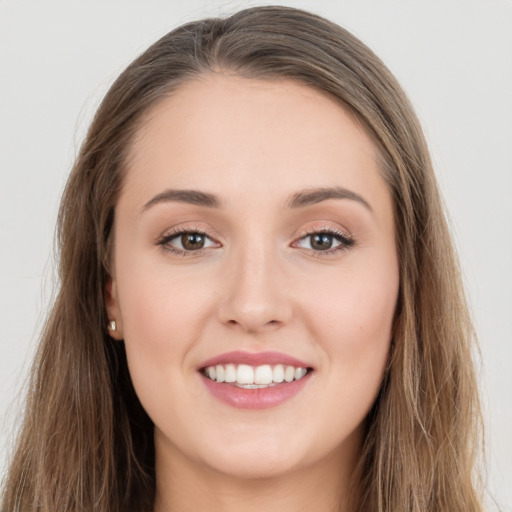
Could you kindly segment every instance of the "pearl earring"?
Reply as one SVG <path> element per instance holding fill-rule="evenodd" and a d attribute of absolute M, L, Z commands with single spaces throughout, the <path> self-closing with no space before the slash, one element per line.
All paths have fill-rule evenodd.
<path fill-rule="evenodd" d="M 110 322 L 109 320 L 108 329 L 111 331 L 116 331 L 117 327 L 116 321 L 115 320 L 111 320 Z"/>

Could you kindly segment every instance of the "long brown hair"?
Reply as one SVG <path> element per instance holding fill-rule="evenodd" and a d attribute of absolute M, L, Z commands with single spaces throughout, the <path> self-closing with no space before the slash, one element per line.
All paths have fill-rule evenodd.
<path fill-rule="evenodd" d="M 45 327 L 32 375 L 24 421 L 5 485 L 2 511 L 79 511 L 120 512 L 124 510 L 152 511 L 155 484 L 153 426 L 137 399 L 130 380 L 123 344 L 108 337 L 103 291 L 108 278 L 115 206 L 122 185 L 126 156 L 144 113 L 188 80 L 204 72 L 232 72 L 245 77 L 294 80 L 327 94 L 352 111 L 374 140 L 380 154 L 382 173 L 393 199 L 400 272 L 400 288 L 388 368 L 377 400 L 368 416 L 357 481 L 358 511 L 401 512 L 456 511 L 481 511 L 474 475 L 475 457 L 479 450 L 480 412 L 471 353 L 474 335 L 467 309 L 458 268 L 424 137 L 408 100 L 390 72 L 366 46 L 342 28 L 316 15 L 286 7 L 256 7 L 239 12 L 226 19 L 208 19 L 187 24 L 167 34 L 134 61 L 116 80 L 100 105 L 75 163 L 62 200 L 58 224 L 60 256 L 60 291 Z"/>

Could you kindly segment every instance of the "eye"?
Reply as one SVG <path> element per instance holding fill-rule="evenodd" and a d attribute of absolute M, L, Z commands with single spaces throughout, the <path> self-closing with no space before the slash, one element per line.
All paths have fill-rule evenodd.
<path fill-rule="evenodd" d="M 330 253 L 338 251 L 336 250 L 346 249 L 354 244 L 354 240 L 341 232 L 334 230 L 328 229 L 315 232 L 309 233 L 298 240 L 294 245 L 301 248 L 310 250 L 321 253 Z"/>
<path fill-rule="evenodd" d="M 219 245 L 203 232 L 190 230 L 192 231 L 179 231 L 165 236 L 157 243 L 172 252 L 180 253 L 181 254 L 189 252 L 195 252 L 210 247 L 218 247 Z"/>

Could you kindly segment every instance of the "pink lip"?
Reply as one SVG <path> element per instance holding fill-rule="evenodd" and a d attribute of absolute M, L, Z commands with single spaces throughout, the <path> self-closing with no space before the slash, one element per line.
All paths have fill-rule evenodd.
<path fill-rule="evenodd" d="M 238 387 L 231 383 L 219 383 L 208 378 L 200 372 L 201 379 L 213 396 L 232 407 L 244 409 L 263 409 L 276 406 L 295 396 L 306 386 L 310 379 L 311 371 L 305 377 L 289 383 L 285 382 L 265 388 L 253 389 L 246 389 Z M 311 365 L 291 356 L 282 353 L 269 351 L 253 353 L 244 351 L 234 351 L 219 355 L 207 360 L 198 367 L 198 371 L 204 368 L 221 364 L 246 364 L 252 366 L 267 365 L 275 365 L 279 364 L 305 368 L 311 368 Z"/>
<path fill-rule="evenodd" d="M 309 368 L 312 366 L 307 363 L 291 356 L 282 353 L 270 351 L 259 352 L 233 351 L 232 352 L 224 353 L 207 360 L 198 367 L 198 370 L 205 367 L 214 366 L 218 364 L 246 364 L 252 366 L 257 366 L 266 364 L 273 365 L 281 364 L 305 368 Z"/>
<path fill-rule="evenodd" d="M 310 372 L 301 379 L 288 383 L 284 382 L 268 388 L 252 389 L 248 389 L 240 388 L 232 384 L 220 383 L 212 380 L 201 374 L 201 378 L 207 388 L 216 398 L 233 407 L 243 409 L 251 409 L 255 410 L 268 408 L 276 406 L 282 403 L 296 395 L 306 386 L 310 379 Z"/>

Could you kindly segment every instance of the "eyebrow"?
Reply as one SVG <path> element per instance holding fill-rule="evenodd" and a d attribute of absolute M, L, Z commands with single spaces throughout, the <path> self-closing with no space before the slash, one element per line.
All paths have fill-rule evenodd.
<path fill-rule="evenodd" d="M 347 189 L 340 187 L 323 187 L 304 190 L 292 195 L 288 203 L 289 208 L 294 209 L 316 204 L 331 199 L 346 199 L 358 202 L 367 208 L 370 212 L 374 212 L 371 206 L 363 197 L 356 193 Z"/>
<path fill-rule="evenodd" d="M 315 204 L 332 199 L 346 199 L 358 202 L 364 206 L 373 213 L 373 209 L 367 201 L 357 193 L 341 187 L 322 187 L 309 189 L 297 192 L 291 196 L 287 203 L 288 208 L 295 209 Z M 160 203 L 173 202 L 177 202 L 212 208 L 219 208 L 223 205 L 219 197 L 213 194 L 194 190 L 170 189 L 158 194 L 151 199 L 143 206 L 142 212 Z"/>
<path fill-rule="evenodd" d="M 215 195 L 195 190 L 183 190 L 169 189 L 156 195 L 143 206 L 142 211 L 144 211 L 160 203 L 173 202 L 178 202 L 211 208 L 218 208 L 222 205 L 220 199 Z"/>

